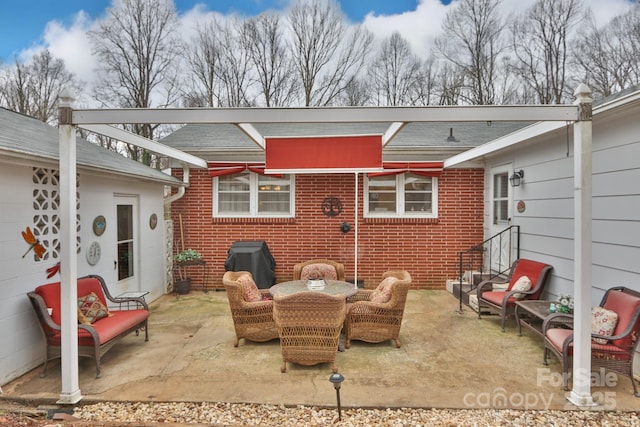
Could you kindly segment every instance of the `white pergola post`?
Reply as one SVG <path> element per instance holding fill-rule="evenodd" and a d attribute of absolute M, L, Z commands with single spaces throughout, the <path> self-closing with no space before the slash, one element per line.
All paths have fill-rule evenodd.
<path fill-rule="evenodd" d="M 60 267 L 61 284 L 60 288 L 61 326 L 61 380 L 62 388 L 58 403 L 65 404 L 74 404 L 83 399 L 79 387 L 77 316 L 77 286 L 76 223 L 76 137 L 75 128 L 71 123 L 71 105 L 72 99 L 69 93 L 65 91 L 60 98 L 59 152 L 60 234 Z"/>
<path fill-rule="evenodd" d="M 576 100 L 574 104 L 579 106 L 579 118 L 574 125 L 574 290 L 574 326 L 573 387 L 567 399 L 576 406 L 590 406 L 594 404 L 591 394 L 591 324 L 592 258 L 592 102 L 590 89 L 585 84 L 580 84 L 575 91 Z"/>

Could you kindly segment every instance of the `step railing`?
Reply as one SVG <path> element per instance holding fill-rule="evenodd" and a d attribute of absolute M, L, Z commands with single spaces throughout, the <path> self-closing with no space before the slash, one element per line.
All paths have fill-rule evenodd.
<path fill-rule="evenodd" d="M 469 270 L 471 273 L 468 279 L 469 290 L 474 290 L 477 284 L 473 282 L 473 272 L 479 271 L 482 276 L 482 280 L 489 280 L 505 274 L 510 268 L 514 261 L 520 258 L 520 225 L 512 225 L 479 244 L 459 253 L 459 299 L 460 311 L 462 311 L 463 297 L 464 273 Z M 509 259 L 503 259 L 504 248 L 508 248 L 506 255 Z M 497 253 L 498 259 L 494 259 L 494 253 Z"/>

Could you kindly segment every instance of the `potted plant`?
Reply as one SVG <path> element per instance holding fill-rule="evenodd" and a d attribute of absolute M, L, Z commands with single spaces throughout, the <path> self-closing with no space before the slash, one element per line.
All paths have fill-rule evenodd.
<path fill-rule="evenodd" d="M 176 293 L 181 294 L 186 294 L 190 291 L 191 283 L 191 278 L 187 277 L 187 271 L 186 267 L 192 265 L 196 265 L 200 263 L 202 256 L 199 252 L 190 248 L 177 253 L 174 257 L 175 267 L 178 269 L 179 277 L 174 286 Z"/>

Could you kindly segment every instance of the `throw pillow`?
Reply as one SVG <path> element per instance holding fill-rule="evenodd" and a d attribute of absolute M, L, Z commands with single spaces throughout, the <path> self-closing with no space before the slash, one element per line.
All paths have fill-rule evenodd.
<path fill-rule="evenodd" d="M 243 293 L 244 300 L 248 302 L 257 302 L 262 300 L 262 295 L 252 277 L 248 274 L 242 274 L 235 280 L 242 285 Z"/>
<path fill-rule="evenodd" d="M 333 266 L 328 264 L 317 263 L 315 264 L 311 264 L 304 266 L 300 274 L 302 280 L 303 279 L 316 278 L 320 279 L 337 280 L 337 274 L 336 270 Z"/>
<path fill-rule="evenodd" d="M 89 323 L 93 323 L 98 320 L 112 315 L 107 308 L 101 301 L 97 295 L 93 292 L 78 298 L 78 307 L 85 317 Z"/>
<path fill-rule="evenodd" d="M 91 325 L 91 321 L 90 323 L 89 321 L 81 310 L 80 308 L 77 309 L 77 313 L 78 323 L 80 324 Z"/>
<path fill-rule="evenodd" d="M 531 288 L 531 281 L 528 276 L 522 276 L 518 278 L 511 289 L 511 291 L 529 291 Z M 527 294 L 520 293 L 516 293 L 512 295 L 516 299 L 520 299 L 524 298 Z"/>
<path fill-rule="evenodd" d="M 379 303 L 384 303 L 388 302 L 391 298 L 392 288 L 393 284 L 398 280 L 394 277 L 388 277 L 383 279 L 377 287 L 371 294 L 369 301 Z"/>
<path fill-rule="evenodd" d="M 591 332 L 599 335 L 611 336 L 616 328 L 618 317 L 616 312 L 600 307 L 593 307 L 591 311 L 592 316 L 591 321 Z M 607 344 L 608 340 L 600 338 L 592 338 L 593 341 L 600 344 Z"/>

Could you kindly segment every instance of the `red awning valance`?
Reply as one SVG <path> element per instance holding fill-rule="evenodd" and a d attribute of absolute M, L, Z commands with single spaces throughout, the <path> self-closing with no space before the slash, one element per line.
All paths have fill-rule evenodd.
<path fill-rule="evenodd" d="M 265 174 L 265 163 L 243 163 L 221 162 L 208 162 L 208 172 L 211 177 L 216 177 L 230 175 L 243 172 L 246 170 L 263 175 Z"/>
<path fill-rule="evenodd" d="M 383 172 L 374 172 L 367 174 L 372 177 L 379 176 L 392 175 L 409 172 L 417 175 L 435 177 L 439 177 L 443 170 L 443 162 L 439 161 L 433 162 L 383 162 Z"/>
<path fill-rule="evenodd" d="M 289 137 L 265 138 L 266 169 L 281 172 L 289 170 L 293 172 L 351 172 L 377 170 L 382 168 L 382 135 L 359 135 L 357 136 Z"/>

